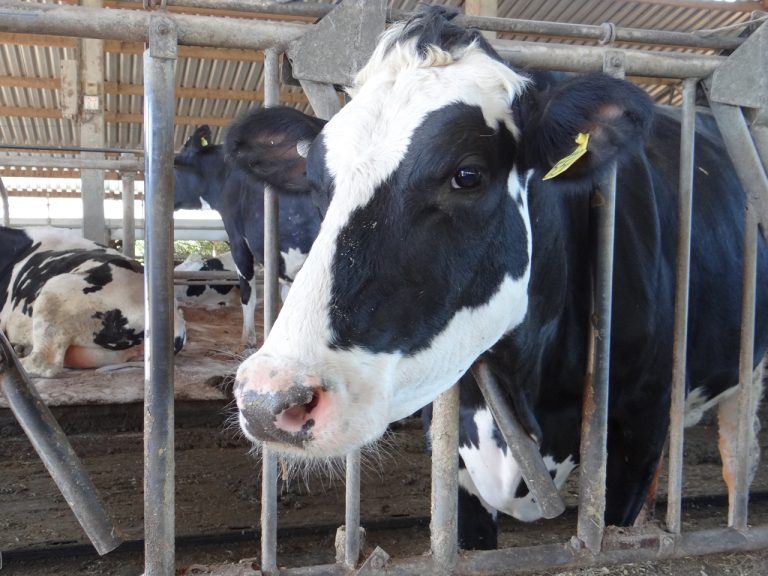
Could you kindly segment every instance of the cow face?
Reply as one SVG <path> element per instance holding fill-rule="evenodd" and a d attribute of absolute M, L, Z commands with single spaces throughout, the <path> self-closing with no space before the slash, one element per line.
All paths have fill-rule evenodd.
<path fill-rule="evenodd" d="M 212 144 L 210 129 L 206 124 L 197 128 L 184 145 L 182 149 L 174 159 L 174 210 L 185 209 L 211 209 L 208 197 L 210 195 L 207 186 L 209 178 L 205 175 L 218 176 L 224 171 L 224 162 L 220 147 Z"/>
<path fill-rule="evenodd" d="M 237 374 L 236 395 L 242 429 L 251 439 L 272 442 L 279 450 L 304 456 L 335 456 L 376 439 L 389 423 L 416 411 L 454 383 L 480 354 L 521 323 L 527 311 L 532 244 L 527 188 L 534 167 L 522 148 L 520 119 L 534 113 L 523 113 L 520 102 L 529 81 L 504 65 L 478 35 L 448 24 L 438 10 L 387 32 L 353 88 L 354 99 L 307 142 L 313 124 L 293 111 L 264 111 L 233 126 L 228 137 L 227 153 L 237 163 L 275 186 L 300 190 L 296 175 L 328 206 L 320 232 L 265 345 L 242 364 Z M 259 171 L 260 164 L 284 162 L 283 182 Z"/>

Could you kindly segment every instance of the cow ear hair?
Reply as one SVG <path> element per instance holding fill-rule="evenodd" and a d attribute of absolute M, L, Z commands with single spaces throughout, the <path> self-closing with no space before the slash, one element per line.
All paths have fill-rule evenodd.
<path fill-rule="evenodd" d="M 211 145 L 212 139 L 210 126 L 206 124 L 198 127 L 185 143 L 184 145 L 184 149 L 193 150 L 200 150 L 206 148 Z"/>
<path fill-rule="evenodd" d="M 225 154 L 229 161 L 259 180 L 267 183 L 283 192 L 299 194 L 309 193 L 310 189 L 306 177 L 306 157 L 310 146 L 325 125 L 325 121 L 308 115 L 289 107 L 275 107 L 254 110 L 239 118 L 229 129 L 225 143 Z"/>
<path fill-rule="evenodd" d="M 527 103 L 530 109 L 525 111 L 520 160 L 522 169 L 535 171 L 534 178 L 550 178 L 554 184 L 564 183 L 581 188 L 588 188 L 599 182 L 612 165 L 642 148 L 647 140 L 653 115 L 653 102 L 643 90 L 626 81 L 599 74 L 591 74 L 574 77 L 553 87 Z M 553 175 L 553 168 L 559 163 L 562 170 Z"/>

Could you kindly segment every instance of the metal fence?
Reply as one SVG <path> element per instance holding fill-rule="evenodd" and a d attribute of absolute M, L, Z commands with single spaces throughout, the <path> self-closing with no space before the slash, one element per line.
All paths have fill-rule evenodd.
<path fill-rule="evenodd" d="M 743 329 L 741 360 L 741 438 L 736 500 L 732 503 L 729 528 L 681 533 L 681 503 L 684 387 L 695 106 L 696 84 L 705 78 L 712 97 L 712 108 L 749 197 L 746 219 L 743 325 L 754 325 L 755 264 L 760 204 L 768 195 L 765 110 L 758 111 L 758 119 L 750 129 L 739 106 L 765 100 L 765 94 L 755 96 L 747 76 L 732 94 L 725 86 L 749 70 L 765 70 L 766 33 L 752 41 L 759 49 L 729 57 L 618 50 L 609 45 L 594 47 L 541 45 L 495 40 L 497 51 L 514 65 L 584 72 L 602 70 L 609 74 L 679 78 L 684 80 L 680 178 L 680 223 L 675 324 L 674 387 L 671 419 L 667 529 L 638 534 L 630 528 L 619 535 L 604 531 L 608 364 L 612 277 L 615 174 L 603 191 L 606 198 L 599 222 L 599 256 L 592 341 L 594 371 L 585 399 L 580 472 L 580 503 L 576 537 L 560 544 L 458 554 L 456 534 L 456 496 L 458 460 L 458 394 L 455 387 L 435 401 L 433 472 L 431 556 L 390 560 L 380 549 L 364 563 L 368 574 L 507 574 L 514 571 L 647 560 L 768 547 L 768 526 L 747 527 L 747 432 L 752 424 L 747 416 L 752 397 L 752 331 Z M 147 291 L 147 365 L 145 380 L 145 565 L 147 576 L 174 575 L 174 434 L 171 306 L 167 306 L 173 295 L 172 261 L 171 200 L 160 192 L 172 185 L 174 73 L 177 43 L 265 50 L 265 106 L 278 104 L 278 54 L 308 30 L 309 26 L 203 17 L 0 1 L 0 31 L 145 41 L 149 45 L 144 54 L 145 83 Z M 331 565 L 280 570 L 281 574 L 347 574 L 358 565 L 360 516 L 359 501 L 359 453 L 347 458 L 347 503 L 344 561 Z M 276 456 L 265 448 L 263 461 L 261 571 L 265 574 L 277 574 Z M 265 198 L 265 333 L 274 322 L 277 299 L 277 198 L 269 191 Z M 467 18 L 465 22 L 493 30 L 514 30 L 584 37 L 610 32 L 607 42 L 633 32 L 619 29 Z M 733 49 L 741 40 L 720 41 L 676 33 L 674 44 Z M 669 33 L 645 31 L 636 40 L 649 43 L 669 41 Z M 204 6 L 253 9 L 249 2 L 214 0 Z M 274 10 L 295 11 L 302 7 L 283 5 Z M 196 0 L 178 0 L 177 5 L 195 5 Z M 746 58 L 762 58 L 758 63 L 742 61 Z"/>

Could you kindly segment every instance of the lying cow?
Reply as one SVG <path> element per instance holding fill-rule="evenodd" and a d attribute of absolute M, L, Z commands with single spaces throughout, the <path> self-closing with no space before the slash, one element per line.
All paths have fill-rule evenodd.
<path fill-rule="evenodd" d="M 144 319 L 144 277 L 140 265 L 113 250 L 105 248 L 68 231 L 52 228 L 17 229 L 0 227 L 0 327 L 13 344 L 31 352 L 20 360 L 30 375 L 49 377 L 57 375 L 65 368 L 94 368 L 120 363 L 143 356 Z M 175 336 L 174 349 L 177 353 L 185 343 L 185 325 L 181 313 L 174 309 Z"/>
<path fill-rule="evenodd" d="M 408 415 L 453 385 L 480 356 L 541 430 L 541 452 L 559 486 L 577 463 L 583 387 L 588 365 L 591 287 L 595 263 L 593 192 L 614 162 L 619 162 L 609 409 L 606 522 L 622 526 L 634 523 L 658 469 L 669 421 L 677 219 L 679 112 L 657 108 L 643 91 L 627 82 L 596 74 L 564 78 L 546 74 L 525 74 L 508 68 L 479 33 L 453 26 L 438 7 L 387 30 L 351 91 L 354 99 L 323 127 L 293 109 L 267 109 L 244 119 L 231 129 L 226 144 L 233 159 L 273 185 L 310 190 L 327 205 L 323 226 L 264 346 L 239 366 L 235 389 L 241 427 L 248 438 L 297 457 L 334 457 L 376 440 L 391 422 Z M 722 399 L 721 428 L 725 479 L 731 479 L 738 369 L 745 196 L 710 118 L 699 116 L 696 135 L 687 380 L 690 419 Z M 482 399 L 466 378 L 461 401 L 464 427 L 460 452 L 465 465 L 460 522 L 463 547 L 494 546 L 496 510 L 529 520 L 541 516 Z M 759 238 L 755 356 L 758 362 L 768 350 L 768 250 Z M 551 169 L 559 163 L 565 171 L 552 177 Z"/>
<path fill-rule="evenodd" d="M 175 295 L 177 302 L 181 305 L 186 305 L 214 308 L 236 306 L 240 300 L 240 289 L 232 284 L 210 284 L 196 283 L 192 284 L 175 286 Z M 191 254 L 181 263 L 175 266 L 174 270 L 179 272 L 230 271 L 237 270 L 230 252 L 226 252 L 215 257 L 205 258 L 198 254 Z"/>
<path fill-rule="evenodd" d="M 174 209 L 192 209 L 209 208 L 219 212 L 230 242 L 232 256 L 240 279 L 240 292 L 244 318 L 242 344 L 256 344 L 256 332 L 254 317 L 257 302 L 255 296 L 255 267 L 264 263 L 264 186 L 260 181 L 226 162 L 221 145 L 212 145 L 210 129 L 205 125 L 196 129 L 175 159 L 175 176 Z M 308 196 L 292 194 L 288 192 L 280 197 L 279 244 L 281 253 L 280 274 L 284 280 L 292 281 L 304 261 L 311 245 L 319 230 L 320 215 Z"/>

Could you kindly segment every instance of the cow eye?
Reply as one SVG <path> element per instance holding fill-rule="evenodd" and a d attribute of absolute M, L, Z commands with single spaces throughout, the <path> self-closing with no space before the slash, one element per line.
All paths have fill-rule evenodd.
<path fill-rule="evenodd" d="M 482 181 L 482 175 L 479 168 L 475 166 L 465 166 L 458 169 L 455 173 L 451 181 L 451 187 L 456 190 L 474 189 L 480 185 Z"/>

